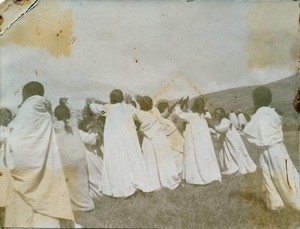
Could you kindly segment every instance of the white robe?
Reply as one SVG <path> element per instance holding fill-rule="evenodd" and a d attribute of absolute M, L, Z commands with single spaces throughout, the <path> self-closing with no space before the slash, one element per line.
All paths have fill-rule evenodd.
<path fill-rule="evenodd" d="M 20 108 L 16 116 L 8 126 L 9 132 L 7 139 L 7 146 L 8 154 L 13 162 L 9 165 L 12 185 L 9 193 L 5 216 L 5 226 L 10 227 L 55 227 L 59 226 L 59 219 L 74 220 L 70 199 L 61 162 L 56 140 L 52 122 L 52 118 L 47 107 L 49 107 L 49 103 L 44 97 L 38 96 L 32 96 L 25 101 Z"/>
<path fill-rule="evenodd" d="M 221 175 L 210 133 L 205 117 L 196 113 L 192 113 L 182 112 L 179 107 L 175 107 L 175 114 L 187 122 L 185 134 L 184 156 L 183 175 L 183 179 L 185 179 L 187 183 L 204 185 L 210 183 L 214 181 L 221 181 Z"/>
<path fill-rule="evenodd" d="M 9 132 L 7 127 L 3 126 L 0 126 L 0 175 L 0 207 L 5 207 L 6 205 L 8 191 L 9 183 L 9 171 L 6 164 L 6 141 Z"/>
<path fill-rule="evenodd" d="M 237 172 L 240 174 L 245 174 L 255 172 L 256 166 L 252 159 L 251 159 L 245 146 L 238 132 L 233 125 L 230 129 L 230 125 L 231 123 L 229 119 L 223 118 L 220 122 L 215 128 L 218 133 L 220 134 L 219 139 L 219 143 L 221 147 L 219 154 L 220 162 L 222 169 L 222 173 L 228 175 Z"/>
<path fill-rule="evenodd" d="M 84 211 L 89 211 L 94 209 L 94 204 L 89 194 L 89 188 L 88 169 L 86 155 L 86 149 L 80 135 L 77 125 L 77 120 L 73 116 L 68 121 L 73 133 L 67 133 L 65 130 L 63 121 L 54 121 L 54 127 L 55 131 L 62 163 L 67 182 L 68 189 L 70 194 L 73 210 Z"/>
<path fill-rule="evenodd" d="M 102 187 L 101 187 L 103 194 L 116 197 L 127 197 L 133 194 L 138 189 L 139 189 L 145 192 L 149 192 L 154 191 L 154 187 L 149 182 L 146 166 L 141 150 L 133 118 L 135 114 L 135 108 L 131 105 L 123 103 L 101 105 L 92 103 L 90 107 L 93 113 L 97 114 L 106 115 L 106 118 L 104 130 L 104 150 L 102 176 Z"/>
<path fill-rule="evenodd" d="M 85 143 L 86 149 L 86 157 L 88 169 L 88 173 L 90 192 L 90 196 L 94 199 L 98 199 L 102 196 L 101 191 L 101 186 L 102 172 L 103 162 L 102 158 L 98 156 L 96 152 L 92 148 L 92 146 L 96 144 L 96 134 L 92 133 L 87 133 L 81 130 L 80 129 L 80 134 L 84 143 Z"/>
<path fill-rule="evenodd" d="M 136 115 L 138 120 L 141 124 L 140 129 L 144 135 L 142 146 L 143 154 L 146 162 L 147 168 L 150 178 L 150 182 L 154 185 L 155 189 L 159 189 L 162 187 L 168 188 L 172 190 L 178 187 L 180 181 L 177 170 L 173 153 L 163 128 L 160 123 L 156 115 L 152 110 L 148 112 L 140 110 Z"/>
<path fill-rule="evenodd" d="M 153 107 L 152 112 L 159 120 L 165 134 L 166 135 L 170 145 L 173 152 L 173 156 L 176 164 L 177 172 L 180 176 L 181 176 L 183 168 L 183 157 L 184 139 L 183 137 L 178 130 L 175 124 L 171 121 L 162 117 L 160 113 L 156 107 Z"/>
<path fill-rule="evenodd" d="M 260 167 L 262 168 L 263 178 L 263 193 L 266 204 L 271 210 L 275 210 L 287 205 L 299 210 L 300 210 L 300 197 L 299 174 L 290 158 L 283 142 L 282 119 L 272 108 L 266 107 L 260 107 L 252 117 L 250 121 L 244 129 L 245 137 L 252 143 L 256 145 L 261 152 L 260 159 Z"/>
<path fill-rule="evenodd" d="M 246 126 L 248 122 L 247 121 L 243 113 L 240 112 L 237 117 L 238 117 L 239 127 L 240 130 L 242 130 L 242 125 L 245 125 Z"/>
<path fill-rule="evenodd" d="M 229 115 L 228 119 L 229 117 L 229 119 L 237 130 L 239 129 L 239 123 L 237 115 L 233 112 L 232 111 Z"/>

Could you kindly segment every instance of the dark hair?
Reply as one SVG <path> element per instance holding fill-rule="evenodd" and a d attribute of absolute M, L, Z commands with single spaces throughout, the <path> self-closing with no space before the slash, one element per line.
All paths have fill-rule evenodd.
<path fill-rule="evenodd" d="M 159 103 L 158 103 L 157 107 L 158 109 L 161 113 L 165 111 L 169 106 L 170 105 L 166 102 L 161 102 Z"/>
<path fill-rule="evenodd" d="M 137 106 L 136 102 L 133 100 L 132 101 L 131 99 L 130 104 L 136 108 Z"/>
<path fill-rule="evenodd" d="M 0 108 L 0 119 L 1 125 L 7 126 L 12 119 L 13 118 L 12 113 L 9 109 L 5 108 Z M 5 120 L 9 122 L 4 122 L 3 115 L 4 114 L 6 113 L 8 115 L 8 119 L 10 120 Z"/>
<path fill-rule="evenodd" d="M 58 121 L 63 121 L 65 125 L 64 127 L 66 132 L 69 133 L 73 134 L 73 132 L 71 126 L 68 125 L 67 120 L 69 120 L 71 117 L 70 111 L 68 107 L 64 104 L 61 104 L 57 106 L 54 111 L 54 114 Z"/>
<path fill-rule="evenodd" d="M 204 113 L 205 102 L 203 98 L 196 98 L 191 108 L 192 112 L 202 114 L 200 113 Z"/>
<path fill-rule="evenodd" d="M 223 118 L 227 117 L 226 113 L 224 109 L 225 108 L 219 107 L 215 109 L 214 112 L 215 113 L 219 113 L 222 118 Z"/>
<path fill-rule="evenodd" d="M 254 90 L 252 94 L 253 98 L 253 102 L 256 109 L 257 109 L 264 106 L 269 106 L 271 104 L 272 100 L 272 95 L 271 91 L 268 87 L 262 86 L 260 86 L 255 89 Z"/>
<path fill-rule="evenodd" d="M 144 96 L 142 99 L 142 103 L 140 105 L 140 109 L 146 111 L 150 111 L 153 107 L 153 103 L 152 99 L 148 96 Z"/>
<path fill-rule="evenodd" d="M 122 91 L 118 89 L 113 90 L 110 94 L 110 102 L 113 104 L 120 103 L 124 101 L 124 96 Z"/>
<path fill-rule="evenodd" d="M 42 84 L 38 82 L 34 81 L 32 81 L 28 83 L 23 87 L 23 91 L 27 93 L 31 96 L 37 95 L 42 96 L 44 96 L 44 88 Z"/>

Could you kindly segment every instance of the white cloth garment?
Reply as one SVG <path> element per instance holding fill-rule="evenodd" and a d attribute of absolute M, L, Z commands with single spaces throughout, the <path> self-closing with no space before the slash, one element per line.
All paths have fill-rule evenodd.
<path fill-rule="evenodd" d="M 205 118 L 211 120 L 212 120 L 212 117 L 209 111 L 208 111 L 206 112 L 205 113 Z"/>
<path fill-rule="evenodd" d="M 138 120 L 141 124 L 140 129 L 144 135 L 142 146 L 143 153 L 146 163 L 147 167 L 147 171 L 150 177 L 150 181 L 154 186 L 156 190 L 162 187 L 174 189 L 178 186 L 180 181 L 175 163 L 174 154 L 171 149 L 170 144 L 159 121 L 159 120 L 152 110 L 148 112 L 140 110 L 136 115 Z"/>
<path fill-rule="evenodd" d="M 183 112 L 178 105 L 175 109 L 175 114 L 179 116 L 182 119 L 187 122 L 185 134 L 184 156 L 183 175 L 183 179 L 185 179 L 187 183 L 204 185 L 210 183 L 214 181 L 221 181 L 221 175 L 215 152 L 210 134 L 209 128 L 206 120 L 203 114 L 191 113 Z"/>
<path fill-rule="evenodd" d="M 167 119 L 161 117 L 161 115 L 159 111 L 156 107 L 153 107 L 152 112 L 159 120 L 159 121 L 168 140 L 170 145 L 173 152 L 173 156 L 176 164 L 177 171 L 180 177 L 182 175 L 183 165 L 183 155 L 184 139 L 183 137 L 178 130 L 175 124 L 171 121 Z"/>
<path fill-rule="evenodd" d="M 252 117 L 250 121 L 244 129 L 245 136 L 249 141 L 257 146 L 261 152 L 260 159 L 260 167 L 262 168 L 263 178 L 263 193 L 266 204 L 271 210 L 275 210 L 286 205 L 290 206 L 300 211 L 300 205 L 299 174 L 289 156 L 283 141 L 282 122 L 282 118 L 277 114 L 275 110 L 269 107 L 260 107 Z"/>
<path fill-rule="evenodd" d="M 49 103 L 44 97 L 38 96 L 32 96 L 23 103 L 14 119 L 8 126 L 9 132 L 7 139 L 7 146 L 8 154 L 12 161 L 10 165 L 11 183 L 12 183 L 6 207 L 5 220 L 5 226 L 10 227 L 39 227 L 43 226 L 52 227 L 57 227 L 58 219 L 62 219 L 74 221 L 70 199 L 59 153 L 53 127 L 52 118 L 47 107 L 49 107 Z M 44 222 L 39 221 L 42 217 Z M 44 226 L 43 222 L 47 223 Z"/>
<path fill-rule="evenodd" d="M 72 133 L 66 132 L 64 122 L 56 120 L 54 123 L 54 127 L 55 131 L 62 163 L 67 182 L 68 189 L 70 194 L 73 210 L 85 211 L 94 210 L 94 204 L 89 194 L 88 169 L 86 157 L 86 149 L 80 135 L 79 130 L 77 126 L 77 119 L 73 110 L 68 104 L 69 110 L 70 108 L 71 117 L 68 121 L 68 123 L 72 129 Z"/>
<path fill-rule="evenodd" d="M 241 112 L 240 112 L 237 117 L 238 117 L 239 127 L 240 130 L 242 130 L 242 125 L 246 126 L 248 122 L 247 121 L 243 113 Z"/>
<path fill-rule="evenodd" d="M 98 199 L 102 196 L 101 191 L 101 186 L 102 172 L 103 162 L 102 158 L 98 156 L 96 152 L 92 148 L 92 146 L 96 144 L 96 139 L 97 141 L 96 134 L 94 133 L 88 133 L 81 130 L 80 129 L 80 134 L 84 143 L 85 143 L 86 149 L 86 157 L 88 169 L 88 175 L 90 191 L 90 196 L 94 199 Z"/>
<path fill-rule="evenodd" d="M 231 122 L 238 131 L 239 128 L 239 123 L 237 115 L 233 112 L 232 111 L 229 115 L 229 117 L 228 117 Z"/>
<path fill-rule="evenodd" d="M 6 205 L 8 191 L 9 183 L 9 171 L 6 164 L 6 143 L 7 137 L 9 132 L 7 127 L 3 126 L 0 126 L 0 207 L 5 207 Z"/>
<path fill-rule="evenodd" d="M 136 128 L 133 118 L 136 110 L 133 106 L 123 103 L 101 105 L 92 103 L 90 107 L 93 113 L 97 114 L 106 115 L 106 118 L 104 130 L 104 150 L 102 176 L 102 193 L 106 195 L 117 197 L 127 197 L 133 194 L 138 189 L 139 189 L 145 192 L 149 192 L 154 191 L 154 187 L 150 184 L 145 162 L 141 150 L 137 135 Z"/>
<path fill-rule="evenodd" d="M 255 172 L 256 166 L 252 159 L 251 159 L 245 146 L 238 132 L 232 124 L 230 128 L 231 121 L 225 118 L 223 118 L 220 122 L 215 128 L 218 133 L 220 134 L 219 139 L 219 143 L 221 148 L 219 154 L 220 162 L 222 169 L 222 173 L 228 175 L 237 172 L 240 174 L 245 174 Z"/>

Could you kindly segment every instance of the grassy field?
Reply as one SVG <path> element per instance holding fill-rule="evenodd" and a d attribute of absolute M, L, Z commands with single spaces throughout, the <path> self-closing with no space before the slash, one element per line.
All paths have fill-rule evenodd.
<path fill-rule="evenodd" d="M 259 170 L 254 174 L 246 176 L 223 177 L 222 183 L 216 182 L 206 186 L 197 186 L 189 185 L 184 183 L 175 190 L 171 191 L 167 190 L 161 190 L 153 193 L 145 194 L 140 192 L 131 197 L 124 199 L 116 199 L 104 196 L 101 200 L 95 202 L 96 210 L 86 213 L 76 213 L 77 222 L 86 227 L 106 227 L 165 228 L 295 228 L 300 227 L 300 213 L 288 208 L 274 212 L 267 210 L 260 196 L 260 175 Z M 299 171 L 299 137 L 298 132 L 285 132 L 285 142 L 291 157 Z M 247 145 L 252 158 L 257 164 L 259 156 L 251 146 Z"/>
<path fill-rule="evenodd" d="M 189 185 L 184 183 L 175 190 L 171 191 L 167 190 L 162 190 L 152 193 L 145 194 L 140 192 L 126 199 L 117 199 L 105 196 L 95 202 L 96 209 L 90 212 L 84 213 L 76 213 L 77 222 L 86 227 L 125 228 L 235 228 L 300 228 L 300 213 L 288 208 L 274 212 L 267 210 L 260 196 L 260 175 L 259 170 L 255 174 L 246 176 L 240 176 L 224 177 L 221 183 L 217 182 L 204 186 L 199 186 Z M 299 133 L 294 131 L 285 132 L 285 143 L 292 159 L 299 171 L 300 166 L 299 153 Z M 250 155 L 257 164 L 259 155 L 254 148 L 247 144 Z M 0 219 L 4 212 L 0 210 Z M 3 217 L 0 226 L 3 222 Z"/>

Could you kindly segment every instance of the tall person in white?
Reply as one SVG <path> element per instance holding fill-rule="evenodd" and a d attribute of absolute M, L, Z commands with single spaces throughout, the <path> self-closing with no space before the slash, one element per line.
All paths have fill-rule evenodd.
<path fill-rule="evenodd" d="M 221 175 L 209 129 L 205 116 L 204 112 L 205 102 L 202 98 L 197 98 L 194 102 L 192 108 L 191 107 L 192 113 L 182 111 L 183 107 L 187 111 L 187 101 L 181 105 L 182 109 L 178 106 L 175 107 L 175 114 L 185 121 L 187 124 L 184 136 L 185 137 L 184 154 L 183 177 L 187 183 L 204 185 L 210 183 L 214 181 L 221 181 Z"/>
<path fill-rule="evenodd" d="M 286 205 L 290 206 L 300 211 L 300 197 L 299 174 L 289 156 L 286 148 L 283 142 L 282 121 L 282 117 L 277 114 L 275 110 L 270 107 L 272 96 L 270 89 L 266 87 L 262 86 L 257 88 L 253 92 L 253 100 L 256 111 L 254 115 L 253 114 L 250 121 L 246 126 L 244 130 L 247 139 L 252 143 L 256 145 L 261 153 L 260 158 L 260 166 L 262 170 L 263 178 L 263 184 L 262 188 L 264 199 L 268 208 L 272 210 L 276 210 L 285 206 Z"/>
<path fill-rule="evenodd" d="M 104 130 L 104 149 L 102 175 L 102 190 L 103 194 L 115 197 L 127 197 L 135 193 L 137 189 L 147 192 L 154 191 L 154 187 L 149 182 L 149 177 L 147 173 L 146 165 L 142 154 L 134 122 L 134 118 L 136 110 L 133 106 L 124 102 L 124 96 L 122 90 L 113 90 L 110 95 L 110 104 L 102 105 L 94 103 L 90 104 L 91 111 L 96 114 L 102 115 L 106 115 L 106 118 Z M 87 100 L 88 106 L 91 101 Z"/>

